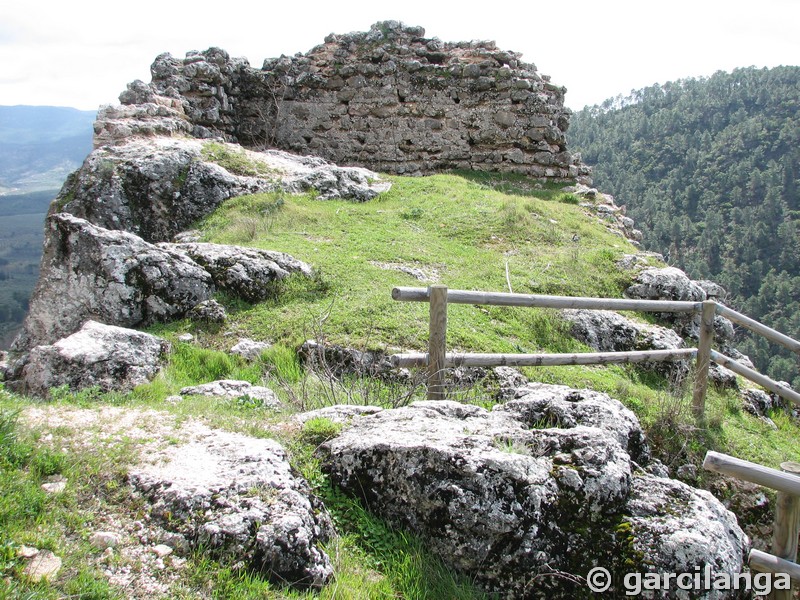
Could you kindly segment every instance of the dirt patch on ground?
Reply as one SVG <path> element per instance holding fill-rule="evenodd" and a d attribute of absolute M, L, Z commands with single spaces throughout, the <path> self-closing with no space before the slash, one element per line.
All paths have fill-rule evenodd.
<path fill-rule="evenodd" d="M 214 430 L 196 420 L 182 419 L 165 412 L 114 407 L 82 408 L 59 406 L 34 406 L 26 409 L 20 415 L 22 424 L 37 432 L 39 443 L 70 455 L 79 455 L 76 460 L 80 465 L 82 453 L 90 453 L 94 460 L 107 458 L 110 471 L 142 464 L 157 464 L 166 460 L 167 450 L 213 435 Z M 81 539 L 92 540 L 95 534 L 107 534 L 101 538 L 112 541 L 108 547 L 93 547 L 94 552 L 87 562 L 104 574 L 110 583 L 127 598 L 147 600 L 170 595 L 173 586 L 181 577 L 186 564 L 187 541 L 180 536 L 165 530 L 151 520 L 143 502 L 134 498 L 124 499 L 128 489 L 118 491 L 113 499 L 100 495 L 79 494 L 81 511 L 87 515 L 91 528 L 79 534 Z"/>

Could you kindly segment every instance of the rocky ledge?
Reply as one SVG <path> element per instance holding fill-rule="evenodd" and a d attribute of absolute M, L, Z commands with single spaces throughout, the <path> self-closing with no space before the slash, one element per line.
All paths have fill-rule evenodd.
<path fill-rule="evenodd" d="M 124 138 L 116 146 L 105 145 L 93 151 L 80 169 L 69 177 L 54 203 L 54 210 L 73 214 L 101 227 L 133 233 L 150 242 L 166 242 L 215 210 L 223 201 L 236 196 L 264 192 L 300 193 L 314 188 L 320 199 L 341 198 L 365 201 L 388 189 L 391 185 L 367 169 L 340 167 L 320 158 L 299 156 L 275 150 L 260 152 L 247 150 L 237 145 L 191 139 L 152 137 L 147 139 Z"/>

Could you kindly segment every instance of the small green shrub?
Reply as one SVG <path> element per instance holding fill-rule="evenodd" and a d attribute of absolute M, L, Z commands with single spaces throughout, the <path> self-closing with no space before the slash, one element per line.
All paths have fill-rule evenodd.
<path fill-rule="evenodd" d="M 576 205 L 580 203 L 580 199 L 577 195 L 570 193 L 563 193 L 557 197 L 557 201 L 567 204 L 571 204 Z"/>
<path fill-rule="evenodd" d="M 319 417 L 308 420 L 304 423 L 301 435 L 302 440 L 307 443 L 317 446 L 339 435 L 342 429 L 342 425 L 323 417 Z"/>
<path fill-rule="evenodd" d="M 417 220 L 421 219 L 424 215 L 424 210 L 420 207 L 412 207 L 400 213 L 401 218 L 408 220 Z"/>
<path fill-rule="evenodd" d="M 201 152 L 204 159 L 219 165 L 234 174 L 245 176 L 268 176 L 275 173 L 275 170 L 267 165 L 256 160 L 249 158 L 243 149 L 236 150 L 226 145 L 216 142 L 209 142 L 203 145 Z"/>

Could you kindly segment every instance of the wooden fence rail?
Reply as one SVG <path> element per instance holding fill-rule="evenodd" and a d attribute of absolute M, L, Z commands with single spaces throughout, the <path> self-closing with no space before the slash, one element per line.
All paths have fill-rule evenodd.
<path fill-rule="evenodd" d="M 395 354 L 391 358 L 394 365 L 400 367 L 428 367 L 428 399 L 441 399 L 446 398 L 445 369 L 456 366 L 541 366 L 634 363 L 649 361 L 676 361 L 694 358 L 696 363 L 692 410 L 697 421 L 704 420 L 709 367 L 712 360 L 799 405 L 800 394 L 713 350 L 715 316 L 720 315 L 762 336 L 787 348 L 800 355 L 800 342 L 711 300 L 699 302 L 574 297 L 459 290 L 452 290 L 442 285 L 434 285 L 427 288 L 395 287 L 392 291 L 392 298 L 397 301 L 429 302 L 429 352 Z M 668 313 L 699 314 L 701 319 L 698 347 L 689 349 L 567 354 L 508 354 L 448 353 L 446 343 L 447 305 L 459 304 L 566 309 L 617 310 Z"/>
<path fill-rule="evenodd" d="M 800 529 L 800 463 L 786 462 L 781 464 L 782 471 L 770 468 L 713 451 L 708 451 L 702 466 L 707 470 L 731 476 L 737 479 L 757 484 L 777 491 L 776 508 L 773 527 L 772 554 L 755 549 L 749 552 L 748 563 L 752 570 L 769 573 L 787 573 L 794 583 L 800 582 L 800 565 L 796 564 Z M 791 590 L 773 590 L 770 596 L 771 600 L 789 600 L 793 597 Z"/>

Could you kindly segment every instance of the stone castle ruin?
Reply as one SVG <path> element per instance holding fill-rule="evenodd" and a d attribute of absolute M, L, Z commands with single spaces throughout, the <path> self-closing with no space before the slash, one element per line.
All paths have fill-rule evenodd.
<path fill-rule="evenodd" d="M 95 145 L 114 144 L 133 135 L 188 135 L 201 138 L 220 137 L 250 148 L 272 148 L 318 156 L 342 165 L 356 165 L 391 174 L 423 174 L 451 168 L 516 173 L 555 180 L 589 179 L 589 168 L 567 150 L 565 134 L 571 113 L 563 104 L 565 90 L 538 73 L 534 65 L 520 61 L 520 53 L 499 50 L 493 41 L 447 43 L 425 36 L 425 29 L 387 20 L 371 26 L 371 31 L 328 36 L 324 43 L 303 54 L 266 60 L 261 70 L 251 67 L 246 59 L 232 58 L 221 48 L 188 53 L 184 60 L 163 53 L 152 63 L 152 83 L 132 82 L 120 97 L 121 105 L 101 108 L 95 128 Z"/>
<path fill-rule="evenodd" d="M 563 105 L 563 91 L 512 52 L 499 51 L 491 42 L 446 43 L 424 37 L 424 30 L 389 21 L 377 24 L 368 32 L 332 36 L 306 54 L 269 60 L 258 70 L 218 49 L 190 53 L 183 61 L 161 54 L 152 66 L 152 83 L 133 82 L 121 96 L 121 105 L 102 108 L 95 126 L 95 148 L 52 203 L 46 224 L 42 266 L 25 325 L 0 373 L 9 390 L 45 397 L 55 388 L 127 391 L 155 377 L 167 360 L 170 343 L 138 328 L 185 318 L 219 326 L 226 316 L 216 294 L 252 304 L 270 298 L 284 277 L 313 277 L 315 265 L 276 250 L 202 242 L 190 227 L 229 199 L 255 193 L 315 191 L 317 199 L 342 198 L 368 202 L 390 187 L 378 172 L 420 174 L 453 168 L 518 173 L 552 181 L 588 179 L 589 169 L 565 149 L 569 113 Z M 509 599 L 589 597 L 584 579 L 590 566 L 605 566 L 618 578 L 626 572 L 691 573 L 698 564 L 730 577 L 742 571 L 749 541 L 731 513 L 709 493 L 673 479 L 664 465 L 651 459 L 645 433 L 633 412 L 606 394 L 528 381 L 520 372 L 495 370 L 498 403 L 492 410 L 451 401 L 423 401 L 393 409 L 362 406 L 326 406 L 275 425 L 299 432 L 303 424 L 323 417 L 343 429 L 317 449 L 321 468 L 335 487 L 358 499 L 390 526 L 414 532 L 446 565 L 491 593 Z M 278 443 L 187 422 L 180 435 L 164 413 L 150 412 L 182 441 L 167 445 L 127 471 L 129 488 L 147 512 L 147 538 L 117 518 L 120 560 L 106 566 L 111 574 L 149 540 L 163 540 L 179 555 L 192 549 L 270 577 L 275 584 L 318 589 L 334 580 L 337 562 L 325 550 L 337 527 L 324 503 L 291 464 L 287 450 Z M 682 347 L 684 334 L 647 324 L 646 328 L 611 313 L 599 320 L 575 310 L 567 318 L 575 336 L 600 350 Z M 281 402 L 271 389 L 244 381 L 220 380 L 183 388 L 164 403 L 202 394 L 226 402 L 258 400 L 266 410 Z M 627 292 L 651 299 L 705 299 L 706 291 L 681 273 L 670 272 L 641 278 Z M 598 225 L 626 234 L 634 227 L 608 196 L 587 190 Z M 370 361 L 380 371 L 380 355 L 336 347 L 319 350 L 336 372 L 358 371 Z M 214 145 L 241 158 L 254 169 L 229 169 L 206 153 Z M 740 593 L 713 590 L 693 598 L 740 598 Z M 647 257 L 631 256 L 632 270 L 649 263 Z M 126 410 L 123 421 L 139 423 L 140 413 Z M 180 343 L 205 345 L 191 335 Z M 120 430 L 110 427 L 104 433 L 117 439 Z"/>

